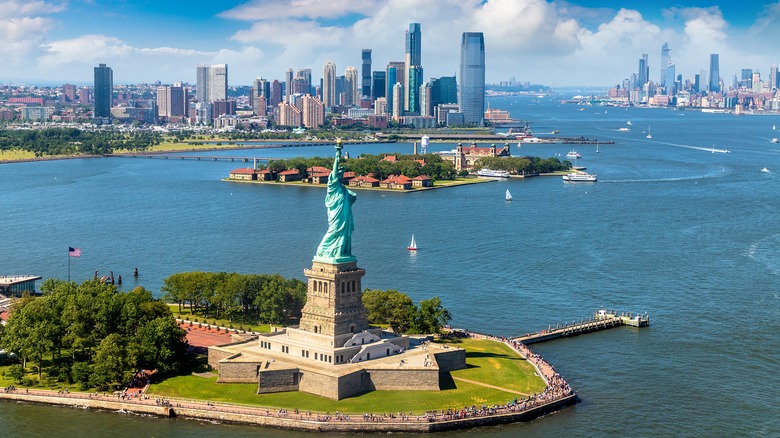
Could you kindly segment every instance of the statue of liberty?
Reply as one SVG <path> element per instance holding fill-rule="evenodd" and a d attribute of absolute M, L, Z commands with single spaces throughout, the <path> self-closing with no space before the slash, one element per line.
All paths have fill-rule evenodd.
<path fill-rule="evenodd" d="M 328 213 L 328 229 L 319 246 L 314 260 L 329 263 L 339 263 L 357 261 L 351 253 L 351 235 L 354 229 L 354 225 L 351 208 L 356 199 L 356 194 L 345 187 L 341 180 L 344 173 L 344 168 L 341 164 L 341 151 L 343 147 L 340 138 L 335 145 L 336 152 L 332 170 L 328 178 L 327 191 L 325 202 Z"/>

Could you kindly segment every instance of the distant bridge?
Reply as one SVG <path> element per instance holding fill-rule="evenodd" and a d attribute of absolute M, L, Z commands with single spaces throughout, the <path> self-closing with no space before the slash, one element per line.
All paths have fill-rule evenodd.
<path fill-rule="evenodd" d="M 146 159 L 183 160 L 210 161 L 248 162 L 256 160 L 257 161 L 267 161 L 265 162 L 276 158 L 266 157 L 247 157 L 227 156 L 205 155 L 176 155 L 164 154 L 151 153 L 147 154 L 104 154 L 105 157 Z"/>

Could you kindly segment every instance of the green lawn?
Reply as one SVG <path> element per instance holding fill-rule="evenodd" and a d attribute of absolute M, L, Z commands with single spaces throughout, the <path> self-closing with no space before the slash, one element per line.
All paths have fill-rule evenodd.
<path fill-rule="evenodd" d="M 17 149 L 11 150 L 0 150 L 0 162 L 5 161 L 10 161 L 26 159 L 34 159 L 35 157 L 34 152 L 21 150 Z"/>
<path fill-rule="evenodd" d="M 216 373 L 207 378 L 194 375 L 174 377 L 152 385 L 149 394 L 163 396 L 292 409 L 309 410 L 316 412 L 337 411 L 348 413 L 413 411 L 416 415 L 426 411 L 486 404 L 502 404 L 520 396 L 512 392 L 508 392 L 450 378 L 442 378 L 442 391 L 375 391 L 338 401 L 300 392 L 293 392 L 270 394 L 256 394 L 257 384 L 216 384 Z M 450 340 L 449 344 L 457 343 L 467 349 L 467 369 L 453 372 L 452 376 L 526 393 L 540 392 L 544 387 L 542 380 L 534 375 L 533 368 L 504 345 L 497 342 L 467 339 L 460 342 Z"/>
<path fill-rule="evenodd" d="M 502 343 L 494 341 L 469 339 L 460 339 L 458 340 L 448 340 L 444 343 L 461 347 L 467 350 L 467 369 L 452 372 L 452 376 L 476 381 L 528 394 L 540 392 L 544 389 L 544 382 L 535 374 L 535 370 L 532 365 L 518 355 L 509 347 Z"/>

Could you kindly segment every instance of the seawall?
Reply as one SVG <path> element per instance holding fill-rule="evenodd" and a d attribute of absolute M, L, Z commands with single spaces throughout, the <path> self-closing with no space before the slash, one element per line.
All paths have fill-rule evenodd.
<path fill-rule="evenodd" d="M 317 431 L 351 433 L 374 432 L 396 432 L 419 433 L 444 431 L 528 421 L 559 410 L 576 402 L 576 395 L 571 395 L 538 404 L 520 411 L 505 410 L 504 412 L 472 416 L 466 418 L 444 419 L 440 416 L 433 418 L 424 415 L 401 418 L 394 418 L 375 416 L 365 418 L 357 413 L 354 417 L 341 416 L 338 418 L 321 414 L 298 413 L 243 406 L 204 403 L 203 402 L 168 400 L 163 404 L 158 404 L 155 399 L 140 399 L 134 398 L 123 400 L 113 396 L 103 396 L 97 397 L 82 393 L 59 394 L 53 391 L 42 391 L 36 390 L 29 393 L 18 390 L 10 392 L 0 391 L 0 400 L 29 402 L 122 412 L 128 411 L 165 417 L 183 417 L 203 420 L 281 428 L 304 431 Z"/>

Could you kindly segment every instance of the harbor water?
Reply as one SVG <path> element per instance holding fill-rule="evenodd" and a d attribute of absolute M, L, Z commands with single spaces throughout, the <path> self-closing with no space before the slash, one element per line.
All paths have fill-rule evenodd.
<path fill-rule="evenodd" d="M 416 301 L 437 295 L 453 315 L 452 325 L 502 336 L 518 335 L 589 317 L 599 307 L 650 314 L 652 326 L 641 329 L 624 327 L 532 346 L 564 376 L 583 401 L 576 406 L 528 423 L 445 434 L 449 436 L 614 436 L 636 433 L 649 436 L 776 436 L 780 423 L 777 413 L 780 355 L 780 147 L 772 142 L 780 116 L 705 114 L 696 111 L 564 105 L 557 98 L 504 97 L 489 99 L 491 107 L 509 110 L 513 118 L 531 120 L 534 135 L 560 130 L 559 136 L 582 136 L 605 143 L 583 145 L 510 142 L 512 154 L 562 158 L 574 147 L 582 156 L 576 163 L 599 175 L 598 183 L 564 183 L 559 176 L 515 179 L 414 193 L 358 191 L 352 249 L 365 273 L 363 287 L 404 291 Z M 141 284 L 159 296 L 163 279 L 173 273 L 193 270 L 280 274 L 301 279 L 327 227 L 323 188 L 221 182 L 241 162 L 100 158 L 0 165 L 0 275 L 27 274 L 83 281 L 96 275 L 122 275 L 124 290 Z M 287 431 L 30 405 L 3 403 L 0 407 L 0 431 L 7 436 L 163 436 L 167 437 L 246 436 L 294 436 Z M 213 152 L 225 156 L 279 157 L 332 155 L 331 146 Z M 345 145 L 350 156 L 388 152 L 412 153 L 411 143 Z M 82 257 L 68 259 L 68 246 L 82 248 Z M 453 143 L 433 143 L 431 150 L 453 150 Z M 415 253 L 405 250 L 413 233 L 419 249 Z M 514 201 L 504 201 L 507 188 Z"/>

